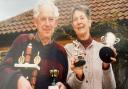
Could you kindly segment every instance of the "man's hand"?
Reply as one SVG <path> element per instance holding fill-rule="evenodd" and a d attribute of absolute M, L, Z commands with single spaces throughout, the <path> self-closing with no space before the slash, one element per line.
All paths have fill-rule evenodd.
<path fill-rule="evenodd" d="M 57 82 L 56 85 L 57 85 L 59 89 L 66 89 L 65 85 L 63 83 L 59 82 Z"/>
<path fill-rule="evenodd" d="M 18 89 L 32 89 L 32 88 L 29 82 L 25 77 L 21 76 L 18 80 Z"/>

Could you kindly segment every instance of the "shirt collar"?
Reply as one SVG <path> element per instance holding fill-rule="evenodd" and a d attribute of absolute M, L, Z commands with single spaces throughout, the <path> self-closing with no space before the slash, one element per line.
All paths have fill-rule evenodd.
<path fill-rule="evenodd" d="M 92 45 L 92 41 L 93 41 L 92 37 L 90 35 L 89 39 L 85 40 L 81 40 L 77 38 L 77 39 L 84 47 L 85 48 L 90 47 Z"/>

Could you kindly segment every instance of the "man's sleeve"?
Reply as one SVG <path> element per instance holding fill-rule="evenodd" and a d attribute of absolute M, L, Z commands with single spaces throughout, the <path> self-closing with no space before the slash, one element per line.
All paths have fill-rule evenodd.
<path fill-rule="evenodd" d="M 16 38 L 16 40 L 14 40 L 13 44 L 12 44 L 10 49 L 4 59 L 4 61 L 0 66 L 0 89 L 17 89 L 17 82 L 20 76 L 22 75 L 20 71 L 14 69 L 16 68 L 12 67 L 14 66 L 14 60 L 18 59 L 16 58 L 18 47 L 21 46 L 22 41 L 21 37 L 23 36 L 18 36 L 20 37 Z"/>
<path fill-rule="evenodd" d="M 2 65 L 4 66 L 0 66 L 0 89 L 17 89 L 17 83 L 18 79 L 21 75 L 20 71 L 13 70 L 13 69 L 9 67 Z"/>
<path fill-rule="evenodd" d="M 23 42 L 24 44 L 27 40 L 28 42 L 28 35 L 27 34 L 23 34 L 19 36 L 13 41 L 13 42 L 7 54 L 4 59 L 4 63 L 10 65 L 11 65 L 15 62 L 13 61 L 17 61 L 19 56 L 18 53 L 19 55 L 20 50 L 22 50 L 23 45 L 24 47 Z M 20 54 L 21 54 L 21 53 L 20 52 Z"/>

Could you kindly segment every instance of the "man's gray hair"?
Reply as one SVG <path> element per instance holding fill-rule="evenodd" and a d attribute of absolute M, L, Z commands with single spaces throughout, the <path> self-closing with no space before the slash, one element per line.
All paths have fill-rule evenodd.
<path fill-rule="evenodd" d="M 41 7 L 48 8 L 52 9 L 53 11 L 54 17 L 57 18 L 59 17 L 59 12 L 57 7 L 54 3 L 53 0 L 39 0 L 39 1 L 36 5 L 33 10 L 33 17 L 38 17 L 38 16 L 40 13 Z"/>

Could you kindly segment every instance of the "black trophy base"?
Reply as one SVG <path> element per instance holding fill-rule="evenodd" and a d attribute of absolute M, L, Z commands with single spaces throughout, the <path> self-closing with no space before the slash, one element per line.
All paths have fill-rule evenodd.
<path fill-rule="evenodd" d="M 112 62 L 111 57 L 115 57 L 115 55 L 112 49 L 108 47 L 105 47 L 101 48 L 101 49 L 99 53 L 99 55 L 102 61 L 106 63 L 111 63 Z"/>
<path fill-rule="evenodd" d="M 86 62 L 84 62 L 86 61 L 81 59 L 73 65 L 77 66 L 75 67 L 80 67 L 84 65 L 85 65 Z"/>

